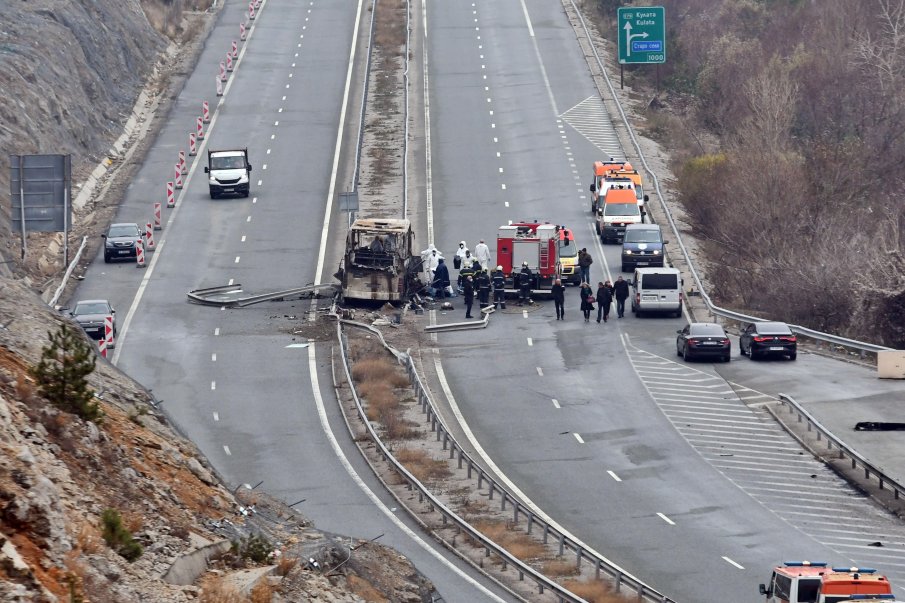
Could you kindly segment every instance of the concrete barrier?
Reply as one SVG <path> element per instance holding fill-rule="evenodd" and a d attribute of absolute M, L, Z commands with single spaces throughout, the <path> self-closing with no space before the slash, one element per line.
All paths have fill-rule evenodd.
<path fill-rule="evenodd" d="M 231 544 L 229 540 L 222 540 L 205 546 L 177 558 L 162 577 L 165 582 L 176 585 L 192 585 L 207 570 L 208 562 L 216 556 L 221 555 L 230 550 Z"/>
<path fill-rule="evenodd" d="M 888 351 L 881 351 L 877 352 L 877 363 L 878 377 L 884 379 L 905 379 L 905 351 L 899 350 L 890 350 Z"/>

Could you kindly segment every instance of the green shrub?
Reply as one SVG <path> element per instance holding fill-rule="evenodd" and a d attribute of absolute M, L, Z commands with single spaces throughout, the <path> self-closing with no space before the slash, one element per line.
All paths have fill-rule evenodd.
<path fill-rule="evenodd" d="M 130 531 L 123 525 L 120 513 L 114 509 L 105 509 L 102 515 L 102 535 L 107 545 L 128 561 L 132 562 L 136 560 L 143 554 L 143 550 L 140 544 L 134 540 Z"/>
<path fill-rule="evenodd" d="M 40 362 L 30 369 L 30 374 L 35 378 L 39 392 L 51 403 L 62 410 L 75 414 L 89 421 L 100 422 L 103 414 L 98 404 L 94 399 L 94 392 L 90 389 L 86 378 L 94 371 L 96 359 L 93 349 L 80 333 L 63 322 L 56 333 L 49 333 L 50 343 L 43 348 Z"/>
<path fill-rule="evenodd" d="M 254 535 L 232 542 L 232 551 L 237 557 L 257 563 L 265 563 L 273 549 L 271 544 L 263 535 Z"/>

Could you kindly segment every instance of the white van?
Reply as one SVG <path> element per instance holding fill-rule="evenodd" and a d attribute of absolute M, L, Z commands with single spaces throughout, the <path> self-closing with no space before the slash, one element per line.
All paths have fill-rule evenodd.
<path fill-rule="evenodd" d="M 682 312 L 683 294 L 682 289 L 683 285 L 681 275 L 677 269 L 668 267 L 646 267 L 635 269 L 631 284 L 631 309 L 639 318 L 646 312 L 654 312 L 671 313 L 676 317 L 680 317 Z"/>

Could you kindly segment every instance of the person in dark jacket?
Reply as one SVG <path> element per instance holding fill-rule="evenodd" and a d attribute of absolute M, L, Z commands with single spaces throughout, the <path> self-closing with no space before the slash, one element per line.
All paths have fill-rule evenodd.
<path fill-rule="evenodd" d="M 459 273 L 458 278 L 457 284 L 459 289 L 463 289 L 465 280 L 469 277 L 474 277 L 474 271 L 472 267 L 472 263 L 465 262 L 462 267 Z"/>
<path fill-rule="evenodd" d="M 598 287 L 596 295 L 596 299 L 598 304 L 597 317 L 597 323 L 601 323 L 601 316 L 604 322 L 607 322 L 609 312 L 613 297 L 612 292 L 612 288 L 608 280 L 604 283 L 602 282 L 598 283 Z"/>
<path fill-rule="evenodd" d="M 530 294 L 533 274 L 526 261 L 524 261 L 518 276 L 519 296 L 519 300 L 518 305 L 521 306 L 526 303 L 530 303 Z"/>
<path fill-rule="evenodd" d="M 588 253 L 586 248 L 582 248 L 579 252 L 578 257 L 578 263 L 580 271 L 581 280 L 585 283 L 590 283 L 590 267 L 593 262 L 592 256 Z"/>
<path fill-rule="evenodd" d="M 444 259 L 440 258 L 436 269 L 434 275 L 433 287 L 437 290 L 436 297 L 443 298 L 449 295 L 448 288 L 450 285 L 450 278 L 448 268 L 445 264 Z"/>
<path fill-rule="evenodd" d="M 471 314 L 474 298 L 474 283 L 471 276 L 467 276 L 464 281 L 463 284 L 464 301 L 466 310 L 465 318 L 472 318 Z"/>
<path fill-rule="evenodd" d="M 482 310 L 490 305 L 490 300 L 491 280 L 489 275 L 486 270 L 482 269 L 476 279 L 476 286 L 478 290 L 478 298 L 480 306 Z"/>
<path fill-rule="evenodd" d="M 494 308 L 500 305 L 502 310 L 506 310 L 505 299 L 505 278 L 502 266 L 497 266 L 497 267 L 492 276 L 494 303 Z"/>
<path fill-rule="evenodd" d="M 565 289 L 560 279 L 556 279 L 551 288 L 551 293 L 555 307 L 557 320 L 564 320 L 564 293 Z"/>
<path fill-rule="evenodd" d="M 624 280 L 622 276 L 619 276 L 614 285 L 614 295 L 617 305 L 617 318 L 624 318 L 625 302 L 629 295 L 629 289 L 627 281 Z"/>
<path fill-rule="evenodd" d="M 580 286 L 581 308 L 584 316 L 585 322 L 589 322 L 591 312 L 594 310 L 593 302 L 594 300 L 594 294 L 589 284 L 583 281 Z"/>

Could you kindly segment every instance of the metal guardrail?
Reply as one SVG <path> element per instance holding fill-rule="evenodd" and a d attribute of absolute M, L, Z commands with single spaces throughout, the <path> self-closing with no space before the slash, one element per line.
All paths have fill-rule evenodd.
<path fill-rule="evenodd" d="M 371 439 L 378 448 L 384 460 L 392 464 L 395 470 L 406 482 L 409 488 L 418 491 L 419 502 L 427 501 L 432 511 L 437 511 L 443 515 L 444 523 L 450 521 L 484 548 L 486 556 L 497 555 L 505 571 L 508 565 L 514 566 L 519 575 L 519 579 L 523 581 L 527 577 L 536 583 L 541 594 L 548 589 L 555 593 L 561 602 L 580 603 L 587 603 L 585 600 L 575 595 L 556 582 L 551 580 L 516 557 L 511 554 L 461 518 L 438 499 L 412 474 L 396 459 L 377 434 L 367 416 L 353 383 L 342 325 L 348 321 L 338 319 L 337 324 L 337 333 L 344 370 L 359 415 L 366 428 Z M 410 356 L 402 355 L 396 351 L 397 357 L 408 357 L 408 367 L 414 368 Z M 469 478 L 473 471 L 469 464 Z M 420 381 L 415 373 L 416 382 L 420 385 Z M 489 497 L 493 498 L 493 486 Z M 352 326 L 363 326 L 352 322 Z M 518 516 L 516 509 L 516 521 Z"/>
<path fill-rule="evenodd" d="M 430 325 L 426 326 L 424 330 L 427 332 L 442 332 L 464 330 L 482 329 L 488 326 L 491 312 L 483 312 L 484 316 L 482 320 L 476 320 L 465 322 L 461 322 L 438 324 Z"/>
<path fill-rule="evenodd" d="M 377 0 L 373 0 L 371 7 L 371 20 L 369 28 L 369 34 L 365 68 L 363 79 L 362 97 L 359 118 L 359 125 L 356 144 L 356 150 L 352 175 L 351 191 L 357 192 L 360 173 L 360 168 L 363 136 L 365 124 L 367 102 L 369 93 L 369 80 L 372 61 L 373 40 L 375 24 L 376 6 Z"/>
<path fill-rule="evenodd" d="M 591 563 L 598 579 L 603 572 L 612 579 L 617 592 L 621 592 L 627 587 L 634 591 L 640 601 L 664 603 L 677 603 L 671 599 L 647 585 L 610 561 L 586 549 L 585 545 L 576 541 L 547 522 L 527 507 L 492 476 L 461 447 L 440 416 L 430 394 L 421 379 L 411 356 L 402 353 L 388 345 L 381 335 L 381 342 L 406 368 L 415 391 L 418 403 L 438 442 L 442 442 L 443 450 L 449 450 L 449 460 L 456 460 L 458 468 L 466 470 L 468 479 L 477 479 L 479 491 L 487 484 L 489 500 L 499 497 L 501 511 L 511 507 L 514 524 L 525 522 L 527 534 L 540 533 L 544 544 L 557 543 L 559 556 L 564 556 L 567 551 L 574 556 L 578 567 L 584 562 Z M 405 470 L 404 475 L 410 486 L 419 490 L 419 501 L 425 497 L 449 519 L 460 525 L 468 526 L 467 532 L 471 533 L 475 530 L 445 506 L 441 507 L 423 486 Z M 380 441 L 367 420 L 356 394 L 356 405 L 372 437 L 380 448 L 385 459 L 399 467 L 398 463 Z M 494 552 L 500 549 L 504 567 L 508 562 L 518 567 L 522 579 L 522 562 L 494 544 Z M 547 588 L 560 585 L 531 569 L 542 593 L 541 583 Z M 339 319 L 339 323 L 365 328 L 379 334 L 379 330 L 364 324 Z M 572 598 L 561 598 L 565 601 L 582 601 L 566 591 Z M 343 348 L 343 360 L 347 362 Z"/>
<path fill-rule="evenodd" d="M 186 294 L 190 301 L 201 305 L 231 307 L 244 307 L 258 303 L 309 293 L 313 295 L 322 289 L 336 289 L 336 285 L 332 284 L 313 285 L 265 293 L 239 298 L 225 298 L 224 295 L 228 295 L 242 291 L 242 284 L 236 284 L 191 290 Z"/>
<path fill-rule="evenodd" d="M 69 279 L 85 248 L 87 243 L 88 237 L 84 236 L 81 244 L 75 256 L 67 268 L 60 284 L 48 304 L 51 308 L 55 307 L 67 284 Z"/>
<path fill-rule="evenodd" d="M 851 469 L 855 470 L 860 466 L 864 472 L 864 479 L 869 480 L 873 477 L 878 480 L 880 490 L 891 489 L 896 500 L 900 499 L 905 492 L 905 487 L 896 480 L 891 478 L 856 451 L 834 435 L 801 406 L 791 396 L 781 393 L 778 396 L 781 403 L 789 408 L 789 414 L 797 414 L 798 423 L 807 422 L 807 432 L 815 432 L 817 441 L 826 441 L 828 451 L 836 450 L 839 460 L 849 459 L 851 463 Z"/>
<path fill-rule="evenodd" d="M 703 301 L 712 314 L 735 321 L 745 323 L 758 322 L 769 320 L 720 307 L 713 303 L 703 285 L 688 251 L 682 240 L 681 235 L 670 210 L 665 201 L 658 178 L 647 162 L 627 116 L 616 94 L 615 88 L 598 53 L 586 21 L 577 6 L 575 0 L 569 0 L 579 19 L 592 52 L 622 119 L 636 152 L 656 190 L 659 204 L 665 214 Z M 789 325 L 793 332 L 814 339 L 861 351 L 874 353 L 893 349 L 887 347 L 821 332 L 798 325 Z"/>

